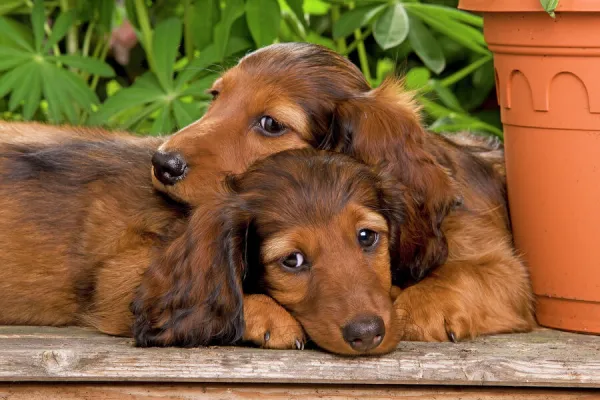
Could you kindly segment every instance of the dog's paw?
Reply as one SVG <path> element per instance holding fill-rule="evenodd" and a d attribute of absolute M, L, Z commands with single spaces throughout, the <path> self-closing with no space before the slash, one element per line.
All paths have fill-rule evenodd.
<path fill-rule="evenodd" d="M 436 300 L 434 295 L 430 293 L 425 294 L 413 287 L 406 290 L 396 297 L 394 303 L 400 338 L 405 341 L 416 341 L 439 342 L 447 341 L 458 342 L 476 336 L 471 317 L 456 307 L 452 299 L 442 298 Z"/>
<path fill-rule="evenodd" d="M 274 349 L 296 349 L 300 350 L 304 349 L 305 339 L 304 331 L 300 323 L 281 306 L 268 296 L 262 295 L 249 295 L 244 297 L 244 312 L 245 326 L 244 341 L 251 342 L 263 348 Z"/>

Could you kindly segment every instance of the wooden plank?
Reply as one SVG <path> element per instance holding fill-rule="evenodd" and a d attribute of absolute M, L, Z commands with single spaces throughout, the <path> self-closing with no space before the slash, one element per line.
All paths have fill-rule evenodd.
<path fill-rule="evenodd" d="M 600 398 L 598 391 L 584 390 L 563 390 L 503 388 L 467 388 L 387 386 L 317 386 L 254 384 L 246 385 L 192 384 L 119 384 L 115 385 L 101 384 L 69 384 L 0 384 L 0 400 L 73 400 L 77 399 L 104 400 L 153 400 L 198 399 L 209 400 L 266 399 L 270 400 L 305 399 L 337 400 L 348 399 L 368 399 L 377 400 L 390 399 L 413 400 L 551 400 L 596 400 Z"/>
<path fill-rule="evenodd" d="M 457 344 L 403 342 L 395 353 L 377 357 L 346 358 L 312 350 L 296 351 L 281 351 L 234 347 L 184 349 L 176 348 L 160 348 L 142 349 L 133 347 L 131 339 L 111 337 L 77 328 L 0 327 L 0 381 L 126 381 L 149 382 L 267 382 L 272 383 L 351 384 L 438 385 L 581 387 L 600 388 L 600 337 L 547 330 L 542 330 L 529 334 L 500 335 Z"/>

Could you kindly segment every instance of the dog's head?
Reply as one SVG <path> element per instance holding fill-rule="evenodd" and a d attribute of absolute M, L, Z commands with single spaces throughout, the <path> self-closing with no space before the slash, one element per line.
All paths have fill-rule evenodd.
<path fill-rule="evenodd" d="M 399 235 L 417 212 L 412 198 L 401 184 L 388 175 L 342 154 L 306 149 L 281 152 L 256 163 L 243 173 L 226 179 L 224 187 L 194 211 L 188 229 L 147 272 L 133 305 L 136 321 L 134 329 L 137 342 L 142 345 L 199 345 L 213 343 L 230 343 L 240 339 L 243 329 L 242 287 L 268 294 L 288 310 L 303 325 L 308 335 L 321 347 L 340 354 L 369 354 L 390 351 L 398 344 L 391 295 L 390 257 L 394 256 Z"/>

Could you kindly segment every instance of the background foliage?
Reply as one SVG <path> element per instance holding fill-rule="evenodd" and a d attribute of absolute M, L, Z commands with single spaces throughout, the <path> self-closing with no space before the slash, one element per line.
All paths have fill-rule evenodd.
<path fill-rule="evenodd" d="M 457 0 L 80 0 L 3 0 L 0 6 L 0 117 L 4 119 L 41 121 L 104 126 L 150 134 L 169 133 L 201 117 L 210 100 L 206 90 L 219 73 L 249 51 L 275 42 L 304 41 L 322 44 L 346 55 L 359 66 L 373 86 L 378 86 L 388 74 L 406 75 L 407 86 L 417 91 L 425 112 L 426 121 L 434 132 L 468 130 L 502 136 L 494 90 L 494 73 L 490 54 L 483 39 L 481 18 L 456 9 Z M 133 36 L 124 47 L 118 40 L 128 26 Z"/>

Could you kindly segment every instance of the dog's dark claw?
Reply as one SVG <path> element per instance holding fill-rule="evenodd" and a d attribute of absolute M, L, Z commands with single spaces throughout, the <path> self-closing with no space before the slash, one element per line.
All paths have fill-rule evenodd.
<path fill-rule="evenodd" d="M 296 339 L 295 344 L 297 349 L 300 350 L 304 350 L 304 342 L 300 341 L 301 340 Z"/>
<path fill-rule="evenodd" d="M 264 341 L 265 343 L 269 341 L 270 337 L 270 331 L 267 331 L 264 335 Z"/>
<path fill-rule="evenodd" d="M 449 340 L 453 342 L 453 343 L 457 343 L 459 341 L 456 338 L 455 333 L 451 331 L 449 332 L 447 332 Z"/>

